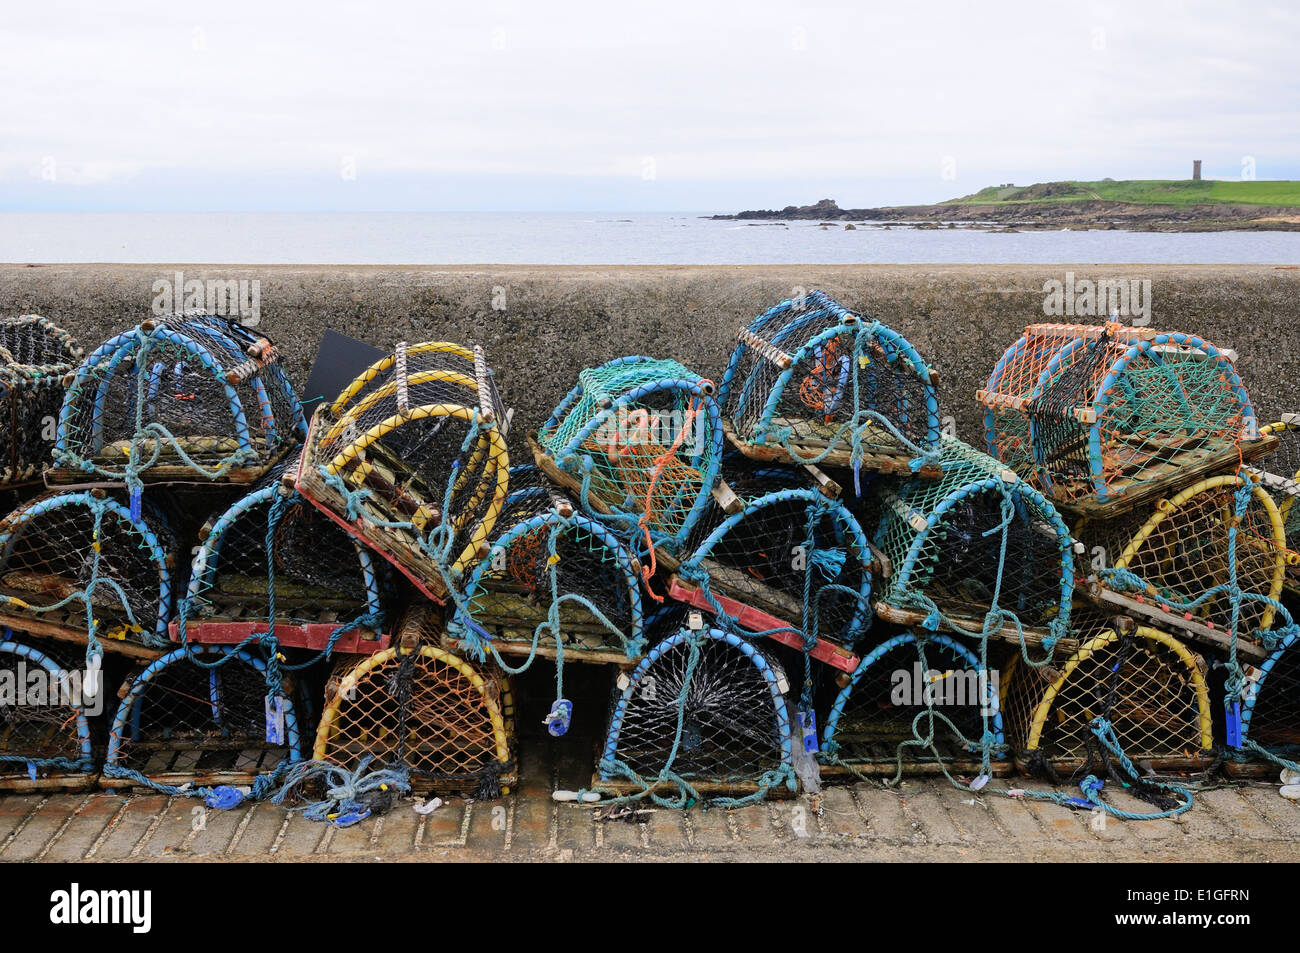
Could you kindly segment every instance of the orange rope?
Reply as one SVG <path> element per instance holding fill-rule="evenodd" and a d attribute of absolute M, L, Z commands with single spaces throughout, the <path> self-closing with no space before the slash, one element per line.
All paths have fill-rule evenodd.
<path fill-rule="evenodd" d="M 645 499 L 644 511 L 637 524 L 643 532 L 648 552 L 649 565 L 642 565 L 642 577 L 648 594 L 658 603 L 664 603 L 664 597 L 654 592 L 648 584 L 657 569 L 657 558 L 648 522 L 653 512 L 653 497 L 659 479 L 668 463 L 676 461 L 676 453 L 683 441 L 685 436 L 692 428 L 700 410 L 703 406 L 703 397 L 692 399 L 683 422 L 671 445 L 665 452 L 655 459 Z M 701 384 L 707 389 L 712 388 L 712 382 L 703 380 Z"/>

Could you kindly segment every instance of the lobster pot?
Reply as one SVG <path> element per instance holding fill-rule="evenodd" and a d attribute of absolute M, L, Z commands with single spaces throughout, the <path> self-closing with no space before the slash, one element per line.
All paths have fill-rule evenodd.
<path fill-rule="evenodd" d="M 481 351 L 442 341 L 402 345 L 357 377 L 332 404 L 317 409 L 297 479 L 299 491 L 365 543 L 392 562 L 430 598 L 442 602 L 448 593 L 447 574 L 459 580 L 479 558 L 478 550 L 491 533 L 507 494 L 509 461 L 505 441 L 506 414 Z"/>
<path fill-rule="evenodd" d="M 820 491 L 798 471 L 729 460 L 723 474 L 737 499 L 730 512 L 715 502 L 691 531 L 681 564 L 670 582 L 670 594 L 749 632 L 768 633 L 795 648 L 811 647 L 823 640 L 841 644 L 852 643 L 863 637 L 871 621 L 871 555 L 865 534 L 844 504 Z"/>
<path fill-rule="evenodd" d="M 947 635 L 935 634 L 921 641 L 913 631 L 891 636 L 865 655 L 833 702 L 824 727 L 819 759 L 827 773 L 894 774 L 901 767 L 906 773 L 979 772 L 982 767 L 982 746 L 987 738 L 991 761 L 1003 761 L 1003 719 L 999 707 L 997 672 L 985 669 L 976 653 Z"/>
<path fill-rule="evenodd" d="M 1016 656 L 1003 672 L 1007 739 L 1022 770 L 1073 771 L 1083 765 L 1095 773 L 1104 771 L 1104 756 L 1114 757 L 1095 738 L 1093 719 L 1102 718 L 1109 722 L 1121 750 L 1131 760 L 1146 760 L 1160 770 L 1203 768 L 1213 744 L 1205 661 L 1175 638 L 1159 630 L 1123 619 L 1120 626 L 1093 615 L 1088 623 L 1076 629 L 1077 647 L 1071 654 L 1060 654 L 1054 663 L 1032 667 Z"/>
<path fill-rule="evenodd" d="M 643 357 L 624 357 L 582 372 L 578 383 L 551 415 L 538 435 L 538 463 L 554 478 L 579 494 L 579 501 L 587 512 L 609 523 L 620 535 L 636 539 L 637 554 L 646 558 L 652 545 L 675 553 L 707 508 L 718 479 L 724 437 L 713 384 L 674 362 Z"/>
<path fill-rule="evenodd" d="M 237 644 L 253 634 L 269 632 L 272 622 L 279 645 L 342 652 L 369 652 L 386 646 L 384 601 L 388 587 L 387 564 L 287 486 L 280 485 L 280 468 L 276 468 L 245 496 L 211 518 L 200 531 L 201 542 L 193 562 L 187 595 L 171 633 L 174 639 L 191 642 Z"/>
<path fill-rule="evenodd" d="M 0 619 L 15 627 L 39 635 L 79 642 L 83 647 L 92 635 L 105 650 L 152 657 L 167 644 L 174 590 L 176 546 L 172 531 L 152 507 L 145 506 L 134 520 L 127 503 L 101 491 L 49 491 L 0 521 Z"/>
<path fill-rule="evenodd" d="M 1287 571 L 1300 557 L 1287 549 L 1282 518 L 1271 496 L 1251 476 L 1216 476 L 1196 483 L 1168 499 L 1162 499 L 1113 560 L 1113 564 L 1097 573 L 1099 584 L 1093 591 L 1099 599 L 1131 613 L 1174 626 L 1194 637 L 1225 650 L 1233 636 L 1253 640 L 1255 632 L 1272 627 Z M 1243 595 L 1234 595 L 1234 584 Z"/>
<path fill-rule="evenodd" d="M 873 487 L 881 496 L 881 523 L 875 538 L 887 576 L 880 585 L 876 612 L 889 621 L 918 625 L 937 610 L 948 625 L 979 635 L 990 612 L 997 610 L 995 634 L 1018 640 L 1039 641 L 1048 634 L 1062 635 L 1068 625 L 1074 579 L 1075 544 L 1055 507 L 1042 494 L 992 459 L 952 439 L 943 440 L 942 476 L 939 480 L 911 479 L 903 483 Z"/>
<path fill-rule="evenodd" d="M 495 671 L 480 668 L 437 646 L 443 628 L 433 607 L 423 606 L 409 611 L 400 628 L 397 645 L 358 661 L 340 660 L 330 681 L 315 744 L 314 758 L 354 770 L 365 756 L 373 756 L 373 768 L 408 769 L 413 789 L 495 798 L 515 783 L 515 766 L 512 755 L 513 705 L 507 679 Z"/>
<path fill-rule="evenodd" d="M 49 465 L 56 426 L 64 398 L 64 380 L 82 361 L 83 353 L 68 333 L 46 319 L 34 315 L 0 319 L 0 387 L 4 388 L 0 402 L 0 488 L 39 481 L 44 468 Z"/>
<path fill-rule="evenodd" d="M 1297 636 L 1290 632 L 1259 666 L 1243 665 L 1244 677 L 1239 704 L 1236 698 L 1228 697 L 1229 745 L 1233 744 L 1232 720 L 1239 717 L 1241 739 L 1259 746 L 1271 754 L 1293 761 L 1300 757 L 1300 648 L 1296 648 Z"/>
<path fill-rule="evenodd" d="M 84 788 L 93 784 L 95 766 L 90 717 L 93 699 L 86 697 L 82 675 L 58 651 L 37 647 L 26 640 L 18 641 L 10 629 L 0 630 L 0 792 Z"/>
<path fill-rule="evenodd" d="M 286 675 L 277 690 L 268 684 L 267 665 L 258 651 L 227 646 L 187 646 L 163 655 L 123 684 L 119 697 L 123 698 L 111 726 L 102 783 L 105 787 L 150 787 L 164 789 L 191 783 L 204 786 L 249 784 L 260 774 L 272 772 L 282 763 L 301 760 L 300 719 L 293 683 Z"/>
<path fill-rule="evenodd" d="M 801 299 L 783 301 L 758 317 L 741 332 L 719 389 L 719 400 L 730 440 L 745 454 L 760 460 L 805 461 L 909 473 L 909 461 L 939 445 L 940 423 L 936 393 L 938 376 L 905 338 L 879 322 L 850 312 L 818 290 Z"/>
<path fill-rule="evenodd" d="M 1056 501 L 1086 512 L 1127 505 L 1196 480 L 1215 468 L 1235 466 L 1240 453 L 1248 457 L 1267 451 L 1274 441 L 1259 438 L 1255 411 L 1229 354 L 1193 335 L 1130 328 L 1113 323 L 1102 326 L 1048 324 L 1031 326 L 997 363 L 985 388 L 976 395 L 985 407 L 985 434 L 989 452 Z"/>
<path fill-rule="evenodd" d="M 54 466 L 47 479 L 53 483 L 77 483 L 96 480 L 187 481 L 204 480 L 251 485 L 305 435 L 305 425 L 299 401 L 279 362 L 274 345 L 230 320 L 212 316 L 176 315 L 145 323 L 104 343 L 77 369 L 68 388 L 59 421 Z"/>
<path fill-rule="evenodd" d="M 640 655 L 644 644 L 640 566 L 608 527 L 576 511 L 574 503 L 551 488 L 536 467 L 526 466 L 510 470 L 510 491 L 484 557 L 469 574 L 457 617 L 460 628 L 477 640 L 485 640 L 497 654 L 554 657 L 567 659 L 628 665 Z"/>
<path fill-rule="evenodd" d="M 1281 420 L 1261 428 L 1261 435 L 1277 437 L 1279 442 L 1276 450 L 1246 470 L 1258 477 L 1261 484 L 1273 498 L 1283 523 L 1287 548 L 1293 552 L 1300 552 L 1300 506 L 1296 503 L 1300 495 L 1300 414 L 1284 414 Z M 1300 562 L 1288 564 L 1284 584 L 1287 590 L 1300 595 Z"/>
<path fill-rule="evenodd" d="M 789 687 L 784 672 L 762 650 L 739 636 L 714 628 L 696 631 L 685 627 L 653 647 L 627 679 L 615 701 L 596 781 L 601 787 L 637 791 L 666 785 L 690 797 L 796 791 L 797 785 L 792 758 L 791 723 L 785 697 Z"/>

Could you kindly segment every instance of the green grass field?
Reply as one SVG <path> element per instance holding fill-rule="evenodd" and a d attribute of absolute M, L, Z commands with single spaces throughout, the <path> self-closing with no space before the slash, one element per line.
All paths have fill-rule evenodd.
<path fill-rule="evenodd" d="M 1024 187 L 988 187 L 974 194 L 951 200 L 943 204 L 966 205 L 1010 204 L 1032 202 L 1072 202 L 1097 199 L 1135 204 L 1185 206 L 1205 204 L 1224 204 L 1300 206 L 1300 181 L 1132 180 L 1082 182 L 1074 181 L 1042 183 Z"/>

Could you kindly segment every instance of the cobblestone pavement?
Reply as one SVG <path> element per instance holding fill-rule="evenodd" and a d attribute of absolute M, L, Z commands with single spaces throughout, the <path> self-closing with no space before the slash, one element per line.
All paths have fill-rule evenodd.
<path fill-rule="evenodd" d="M 1259 782 L 1198 793 L 1195 807 L 1179 819 L 1144 822 L 1109 821 L 1099 829 L 1089 814 L 1053 805 L 961 792 L 942 780 L 907 780 L 897 792 L 868 781 L 825 788 L 817 812 L 806 796 L 733 810 L 652 811 L 643 823 L 595 819 L 591 810 L 550 800 L 553 784 L 570 781 L 545 764 L 523 762 L 525 784 L 494 803 L 453 800 L 424 818 L 403 803 L 383 817 L 346 829 L 334 829 L 265 803 L 228 812 L 208 811 L 192 800 L 154 795 L 123 796 L 100 792 L 0 796 L 0 861 L 73 861 L 106 862 L 173 860 L 267 861 L 396 859 L 438 861 L 567 860 L 832 861 L 879 860 L 1282 861 L 1300 859 L 1300 805 L 1280 798 L 1276 786 Z M 1139 812 L 1146 806 L 1122 793 L 1108 797 L 1116 806 Z M 987 790 L 1005 790 L 1025 782 L 1013 778 L 993 780 Z"/>

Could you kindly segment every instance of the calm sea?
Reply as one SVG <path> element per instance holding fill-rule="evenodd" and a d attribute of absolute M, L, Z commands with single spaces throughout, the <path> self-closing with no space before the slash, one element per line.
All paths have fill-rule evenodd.
<path fill-rule="evenodd" d="M 860 226 L 853 230 L 798 221 L 780 225 L 707 221 L 695 213 L 48 213 L 0 212 L 0 262 L 227 263 L 256 264 L 553 264 L 1014 263 L 1253 263 L 1286 264 L 1300 262 L 1300 233 L 1262 232 L 1168 234 L 1113 231 L 1038 231 L 1006 234 L 964 229 L 922 230 Z"/>

